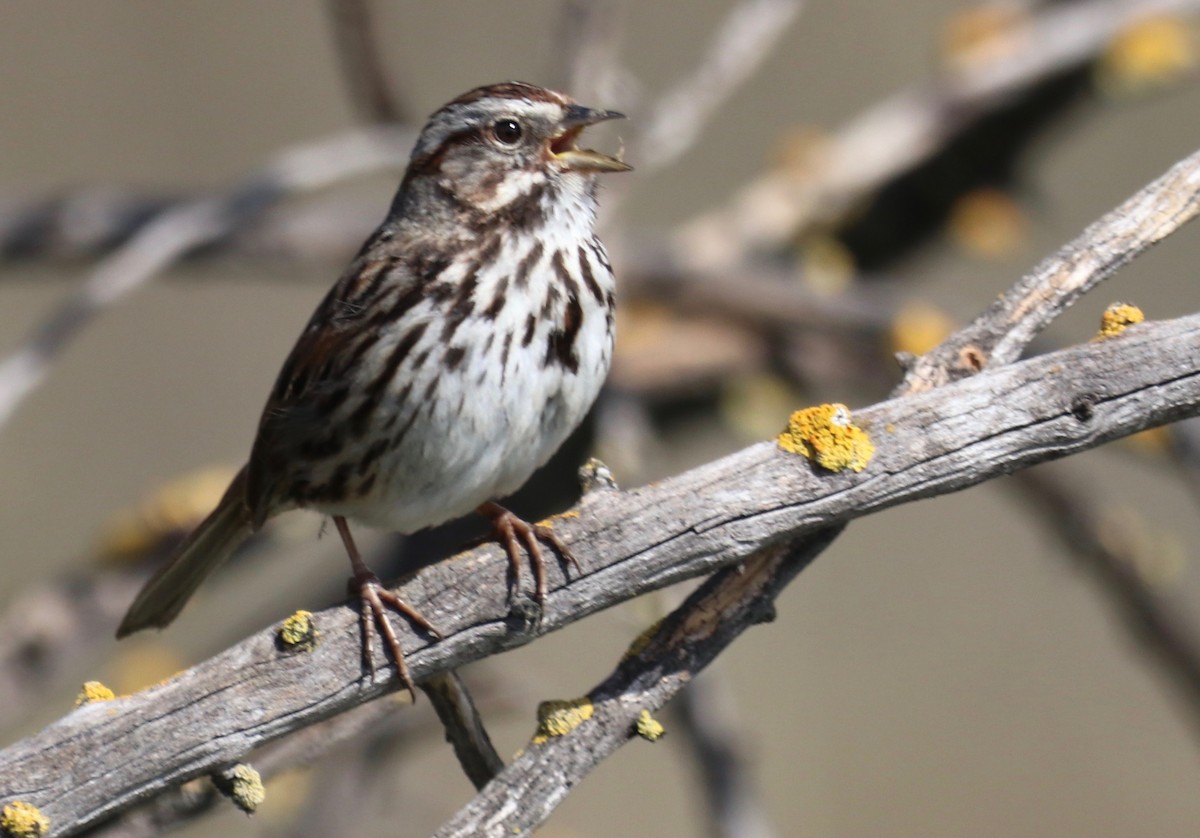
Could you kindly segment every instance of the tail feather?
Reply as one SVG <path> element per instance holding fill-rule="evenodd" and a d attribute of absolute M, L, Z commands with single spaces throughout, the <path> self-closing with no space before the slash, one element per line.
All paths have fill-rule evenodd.
<path fill-rule="evenodd" d="M 128 610 L 116 633 L 118 638 L 146 628 L 166 626 L 176 617 L 204 579 L 225 561 L 237 547 L 254 529 L 246 502 L 246 471 L 244 467 L 233 481 L 215 510 L 192 532 L 167 561 L 145 584 Z"/>

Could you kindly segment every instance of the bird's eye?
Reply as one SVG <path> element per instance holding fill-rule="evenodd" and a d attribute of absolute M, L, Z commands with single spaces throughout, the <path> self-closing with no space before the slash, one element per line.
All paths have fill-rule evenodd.
<path fill-rule="evenodd" d="M 516 120 L 510 119 L 502 119 L 494 123 L 492 127 L 492 132 L 497 141 L 505 145 L 514 145 L 520 141 L 523 133 L 522 126 Z"/>

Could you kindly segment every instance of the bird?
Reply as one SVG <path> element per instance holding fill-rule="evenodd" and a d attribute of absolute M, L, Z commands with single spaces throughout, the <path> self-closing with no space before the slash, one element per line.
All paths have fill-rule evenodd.
<path fill-rule="evenodd" d="M 365 563 L 354 541 L 349 522 L 407 534 L 476 511 L 488 518 L 518 580 L 524 548 L 531 566 L 539 605 L 546 599 L 544 543 L 577 567 L 573 555 L 547 526 L 527 523 L 496 502 L 518 489 L 562 444 L 594 404 L 612 362 L 616 286 L 610 259 L 596 232 L 599 175 L 632 169 L 619 157 L 578 146 L 586 127 L 624 116 L 615 111 L 581 105 L 565 94 L 514 80 L 475 88 L 434 111 L 420 133 L 390 210 L 313 313 L 283 364 L 263 410 L 249 457 L 216 506 L 143 586 L 123 618 L 116 636 L 170 624 L 205 578 L 267 520 L 293 509 L 309 509 L 331 518 L 348 556 L 358 597 L 364 661 L 374 675 L 373 626 L 381 633 L 403 685 L 416 697 L 413 682 L 388 614 L 389 607 L 435 638 L 441 635 L 423 615 L 387 587 Z"/>

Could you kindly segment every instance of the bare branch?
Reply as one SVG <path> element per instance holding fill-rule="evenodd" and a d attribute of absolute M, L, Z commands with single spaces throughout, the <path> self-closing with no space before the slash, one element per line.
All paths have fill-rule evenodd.
<path fill-rule="evenodd" d="M 681 225 L 674 242 L 679 264 L 714 269 L 737 265 L 751 252 L 777 249 L 809 229 L 838 219 L 884 183 L 934 155 L 982 115 L 1006 103 L 1019 92 L 1094 57 L 1121 30 L 1149 14 L 1198 12 L 1200 0 L 1086 0 L 1082 2 L 1033 4 L 1017 32 L 1002 33 L 1003 44 L 970 60 L 946 64 L 935 76 L 867 109 L 819 147 L 804 166 L 770 171 L 746 185 L 723 206 Z"/>
<path fill-rule="evenodd" d="M 580 100 L 602 102 L 617 101 L 621 73 L 616 57 L 619 29 L 619 8 L 615 0 L 563 0 L 559 28 L 557 66 L 554 73 L 558 86 Z"/>
<path fill-rule="evenodd" d="M 410 116 L 389 80 L 379 49 L 379 39 L 376 34 L 371 0 L 328 0 L 327 6 L 333 26 L 335 41 L 343 75 L 352 100 L 362 120 L 367 123 L 400 123 Z"/>
<path fill-rule="evenodd" d="M 394 129 L 353 132 L 286 150 L 260 171 L 224 195 L 166 209 L 98 267 L 82 287 L 36 327 L 29 338 L 0 363 L 0 428 L 6 423 L 23 399 L 43 381 L 54 359 L 100 311 L 143 285 L 198 247 L 254 220 L 265 210 L 291 194 L 323 188 L 331 184 L 378 169 L 403 165 L 403 147 L 411 137 L 410 132 Z"/>
<path fill-rule="evenodd" d="M 1128 635 L 1160 663 L 1174 686 L 1187 700 L 1196 732 L 1200 733 L 1200 627 L 1191 624 L 1185 614 L 1152 589 L 1139 571 L 1132 543 L 1117 546 L 1112 538 L 1102 538 L 1100 518 L 1080 494 L 1045 469 L 1032 469 L 1015 475 L 1018 496 L 1058 541 L 1063 549 L 1072 556 L 1102 585 L 1107 599 L 1126 623 Z"/>
<path fill-rule="evenodd" d="M 1081 235 L 1037 266 L 974 321 L 910 367 L 898 391 L 917 392 L 994 365 L 1007 363 L 1017 358 L 1030 341 L 1075 300 L 1151 246 L 1164 238 L 1200 213 L 1200 151 L 1195 152 L 1087 228 Z"/>
<path fill-rule="evenodd" d="M 639 170 L 647 172 L 670 165 L 694 144 L 701 130 L 724 101 L 760 67 L 803 6 L 801 0 L 742 0 L 726 17 L 709 48 L 694 72 L 666 93 L 648 110 L 645 128 L 638 136 L 636 157 Z"/>
<path fill-rule="evenodd" d="M 447 741 L 451 744 L 465 772 L 477 789 L 481 789 L 503 769 L 504 763 L 496 752 L 469 691 L 456 671 L 436 674 L 419 685 L 424 693 L 429 697 L 446 732 Z"/>
<path fill-rule="evenodd" d="M 727 568 L 704 584 L 654 630 L 641 649 L 631 651 L 615 673 L 589 693 L 592 716 L 567 733 L 530 744 L 496 780 L 435 834 L 436 838 L 524 836 L 532 833 L 591 769 L 634 736 L 640 714 L 659 709 L 748 627 L 771 617 L 773 600 L 784 587 L 838 536 L 840 525 L 811 534 L 800 546 L 776 545 L 754 555 L 740 568 Z"/>
<path fill-rule="evenodd" d="M 508 602 L 507 566 L 497 548 L 483 548 L 425 569 L 404 588 L 404 597 L 439 626 L 446 638 L 435 643 L 403 631 L 411 671 L 417 681 L 495 652 L 516 646 L 636 595 L 742 561 L 766 545 L 802 536 L 896 504 L 951 491 L 1036 463 L 1075 453 L 1147 427 L 1200 413 L 1200 315 L 1132 327 L 1120 337 L 1063 350 L 860 411 L 854 421 L 869 431 L 879 450 L 863 474 L 817 472 L 808 461 L 765 442 L 653 486 L 626 492 L 592 492 L 571 517 L 555 521 L 555 528 L 587 570 L 566 586 L 556 568 L 542 621 L 531 629 L 526 608 Z M 316 614 L 325 641 L 310 653 L 280 654 L 272 631 L 264 631 L 157 687 L 98 706 L 86 706 L 0 753 L 0 791 L 39 806 L 66 835 L 189 778 L 234 761 L 252 748 L 376 697 L 397 686 L 382 656 L 376 681 L 365 682 L 360 668 L 357 610 L 339 606 Z"/>

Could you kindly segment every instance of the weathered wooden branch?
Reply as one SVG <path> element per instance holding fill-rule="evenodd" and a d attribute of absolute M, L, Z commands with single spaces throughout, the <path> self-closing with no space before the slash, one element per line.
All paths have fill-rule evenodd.
<path fill-rule="evenodd" d="M 585 574 L 565 585 L 556 570 L 542 619 L 534 622 L 524 597 L 509 601 L 505 562 L 497 548 L 483 547 L 424 570 L 404 587 L 404 596 L 438 624 L 446 639 L 434 644 L 405 630 L 403 639 L 416 680 L 521 644 L 644 592 L 733 565 L 774 542 L 805 535 L 893 505 L 964 488 L 1033 463 L 1073 454 L 1144 428 L 1200 413 L 1200 315 L 1136 326 L 1117 338 L 1059 351 L 930 391 L 876 405 L 855 414 L 855 421 L 869 432 L 879 450 L 862 474 L 824 472 L 767 441 L 648 488 L 593 492 L 555 526 L 583 564 Z M 340 606 L 316 614 L 324 641 L 311 653 L 281 654 L 269 628 L 159 686 L 110 702 L 84 707 L 0 753 L 0 800 L 26 799 L 51 817 L 58 835 L 68 835 L 170 787 L 239 759 L 252 748 L 396 689 L 391 669 L 381 655 L 375 681 L 365 681 L 360 665 L 357 611 Z"/>
<path fill-rule="evenodd" d="M 615 672 L 578 703 L 588 711 L 572 720 L 578 724 L 565 733 L 533 741 L 500 775 L 435 834 L 436 838 L 516 838 L 530 834 L 592 769 L 637 734 L 639 721 L 653 723 L 645 715 L 663 706 L 749 626 L 773 618 L 773 601 L 786 585 L 835 539 L 843 528 L 837 524 L 806 537 L 764 548 L 739 566 L 724 569 L 696 590 L 678 609 L 635 642 Z"/>
<path fill-rule="evenodd" d="M 915 392 L 972 374 L 986 367 L 1013 362 L 1035 336 L 1084 293 L 1200 213 L 1200 150 L 1175 164 L 1169 170 L 1084 230 L 1078 237 L 1038 265 L 977 318 L 931 352 L 914 361 L 897 392 Z"/>

